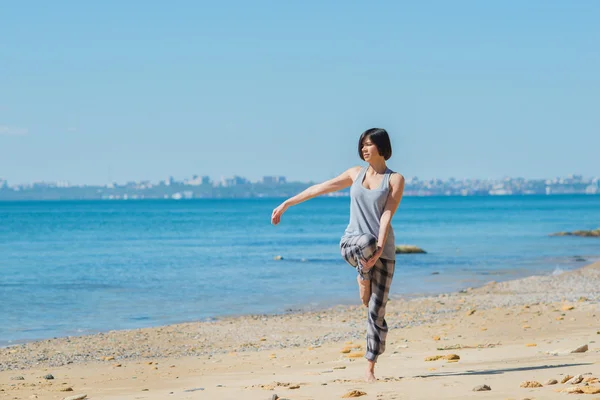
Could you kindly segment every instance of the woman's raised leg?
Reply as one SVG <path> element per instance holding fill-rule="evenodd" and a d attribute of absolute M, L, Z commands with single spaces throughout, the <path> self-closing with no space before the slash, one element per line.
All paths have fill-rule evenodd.
<path fill-rule="evenodd" d="M 366 270 L 363 269 L 362 263 L 372 257 L 377 249 L 377 240 L 372 234 L 362 234 L 343 238 L 340 244 L 341 253 L 347 263 L 356 268 L 358 273 L 357 277 L 357 281 L 359 288 L 359 293 L 362 303 L 367 307 L 371 293 L 371 271 L 374 269 Z"/>

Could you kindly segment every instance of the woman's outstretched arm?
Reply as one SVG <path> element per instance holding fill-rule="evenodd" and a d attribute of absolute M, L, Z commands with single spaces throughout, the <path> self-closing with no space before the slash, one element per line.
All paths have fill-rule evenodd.
<path fill-rule="evenodd" d="M 329 193 L 341 190 L 352 185 L 354 179 L 361 167 L 352 167 L 333 179 L 317 184 L 311 186 L 300 193 L 286 200 L 273 210 L 271 219 L 272 225 L 277 225 L 280 221 L 282 215 L 288 208 L 318 196 Z"/>

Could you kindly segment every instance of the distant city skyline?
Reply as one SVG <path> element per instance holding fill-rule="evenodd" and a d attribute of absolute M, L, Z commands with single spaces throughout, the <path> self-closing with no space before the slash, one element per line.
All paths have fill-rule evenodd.
<path fill-rule="evenodd" d="M 74 182 L 59 179 L 55 180 L 37 180 L 26 182 L 21 182 L 11 181 L 0 174 L 0 188 L 4 184 L 9 184 L 12 186 L 27 186 L 35 184 L 49 184 L 63 186 L 108 186 L 116 184 L 121 185 L 125 185 L 129 183 L 139 183 L 148 182 L 156 184 L 170 180 L 174 183 L 188 184 L 192 181 L 196 181 L 197 184 L 206 183 L 215 183 L 240 179 L 249 183 L 264 183 L 266 179 L 270 183 L 283 183 L 287 182 L 308 183 L 318 183 L 321 181 L 292 179 L 282 175 L 263 175 L 257 178 L 251 178 L 238 173 L 230 176 L 220 175 L 211 176 L 211 175 L 192 174 L 182 177 L 176 177 L 168 174 L 156 179 L 133 179 L 122 181 L 115 181 L 99 183 L 89 182 Z M 600 174 L 596 175 L 572 174 L 565 174 L 557 176 L 535 177 L 532 178 L 524 176 L 511 176 L 505 175 L 498 177 L 476 178 L 478 177 L 434 177 L 412 176 L 405 176 L 408 183 L 416 179 L 420 181 L 440 181 L 447 182 L 452 180 L 461 181 L 491 181 L 514 180 L 523 179 L 529 181 L 539 180 L 548 181 L 558 181 L 566 179 L 579 179 L 588 181 L 592 181 L 600 179 Z"/>
<path fill-rule="evenodd" d="M 67 182 L 40 182 L 23 185 L 12 185 L 0 178 L 0 201 L 39 200 L 129 200 L 162 199 L 184 200 L 189 199 L 290 197 L 307 188 L 310 182 L 289 182 L 285 176 L 264 176 L 261 180 L 253 182 L 242 176 L 235 176 L 214 181 L 208 176 L 196 176 L 179 182 L 172 177 L 157 182 L 147 181 L 133 181 L 122 184 L 116 183 L 102 186 L 72 185 Z M 600 194 L 600 177 L 587 178 L 579 175 L 549 179 L 531 180 L 523 178 L 506 178 L 498 180 L 454 179 L 445 180 L 439 179 L 426 180 L 415 177 L 406 178 L 404 196 L 500 196 L 523 195 L 555 195 L 576 194 L 595 195 Z M 324 195 L 330 197 L 344 197 L 349 195 L 349 188 Z"/>
<path fill-rule="evenodd" d="M 156 185 L 181 185 L 198 186 L 202 185 L 221 186 L 231 186 L 247 184 L 264 184 L 275 185 L 291 183 L 297 183 L 308 184 L 312 181 L 304 181 L 292 180 L 282 175 L 265 175 L 257 179 L 253 179 L 240 175 L 235 175 L 227 177 L 223 176 L 215 179 L 208 175 L 201 175 L 195 174 L 179 180 L 176 177 L 170 176 L 165 179 L 153 180 L 143 179 L 131 180 L 123 182 L 111 182 L 99 185 L 88 183 L 73 183 L 69 181 L 62 180 L 52 181 L 37 181 L 22 183 L 12 183 L 0 176 L 0 188 L 13 187 L 30 187 L 36 185 L 43 185 L 55 187 L 97 186 L 110 187 L 117 185 L 125 186 L 133 184 L 142 186 L 147 184 Z M 416 182 L 424 183 L 433 182 L 453 183 L 452 182 L 529 182 L 539 181 L 549 183 L 563 183 L 567 182 L 588 183 L 598 183 L 600 176 L 585 176 L 581 174 L 570 174 L 563 176 L 538 178 L 514 177 L 506 176 L 499 178 L 458 178 L 454 177 L 446 178 L 427 178 L 415 176 L 409 177 L 405 177 L 407 186 Z"/>
<path fill-rule="evenodd" d="M 193 173 L 213 177 L 243 175 L 255 181 L 264 175 L 282 175 L 293 181 L 324 181 L 361 162 L 357 154 L 357 139 L 365 129 L 382 126 L 390 133 L 394 152 L 388 166 L 408 177 L 497 179 L 507 176 L 537 179 L 573 174 L 596 175 L 600 133 L 600 23 L 600 1 L 543 0 L 490 2 L 338 2 L 334 1 L 278 2 L 201 2 L 183 0 L 174 5 L 164 2 L 79 2 L 74 0 L 3 3 L 0 14 L 2 35 L 11 40 L 1 40 L 0 107 L 0 177 L 15 183 L 39 181 L 64 181 L 102 185 L 113 181 L 158 180 L 171 176 L 181 180 Z"/>

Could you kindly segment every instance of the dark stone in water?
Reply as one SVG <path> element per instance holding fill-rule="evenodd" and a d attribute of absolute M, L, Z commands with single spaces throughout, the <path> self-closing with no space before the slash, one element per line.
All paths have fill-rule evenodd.
<path fill-rule="evenodd" d="M 432 272 L 431 275 L 438 275 L 441 273 L 439 272 Z"/>
<path fill-rule="evenodd" d="M 135 321 L 145 321 L 150 320 L 150 317 L 146 316 L 133 316 L 135 317 L 131 317 L 128 319 Z"/>
<path fill-rule="evenodd" d="M 424 254 L 427 252 L 426 251 L 416 246 L 412 245 L 396 245 L 395 248 L 395 253 L 398 254 L 412 254 L 419 253 Z"/>
<path fill-rule="evenodd" d="M 570 236 L 591 237 L 600 237 L 600 228 L 593 230 L 581 230 L 570 232 L 560 232 L 551 234 L 550 236 Z"/>

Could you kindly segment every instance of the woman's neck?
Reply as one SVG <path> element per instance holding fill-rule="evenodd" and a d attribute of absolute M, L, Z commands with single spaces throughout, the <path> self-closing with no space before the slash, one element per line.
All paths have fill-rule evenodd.
<path fill-rule="evenodd" d="M 375 173 L 379 174 L 383 174 L 387 170 L 387 166 L 386 165 L 385 160 L 382 159 L 381 161 L 374 161 L 369 163 L 370 167 Z"/>

